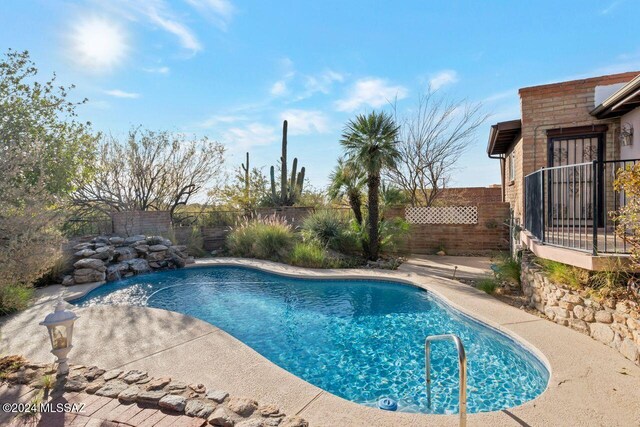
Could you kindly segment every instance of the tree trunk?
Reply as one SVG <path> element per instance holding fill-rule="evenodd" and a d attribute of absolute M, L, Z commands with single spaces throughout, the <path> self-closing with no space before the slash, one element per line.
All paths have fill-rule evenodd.
<path fill-rule="evenodd" d="M 362 213 L 361 204 L 362 206 L 361 198 L 359 192 L 355 191 L 348 194 L 349 203 L 358 224 L 362 225 L 363 220 Z"/>
<path fill-rule="evenodd" d="M 380 178 L 378 174 L 368 176 L 368 198 L 369 214 L 368 218 L 369 226 L 369 259 L 375 262 L 378 258 L 379 252 L 378 219 L 379 221 L 379 192 Z"/>

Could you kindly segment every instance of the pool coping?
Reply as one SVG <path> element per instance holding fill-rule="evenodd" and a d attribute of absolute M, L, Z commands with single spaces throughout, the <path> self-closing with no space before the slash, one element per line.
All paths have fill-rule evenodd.
<path fill-rule="evenodd" d="M 334 270 L 305 269 L 261 260 L 229 258 L 199 260 L 190 267 L 225 266 L 248 267 L 283 276 L 322 279 L 368 279 L 393 281 L 421 288 L 435 295 L 439 301 L 467 316 L 506 335 L 533 353 L 548 369 L 550 376 L 547 389 L 536 398 L 508 410 L 469 414 L 469 423 L 508 425 L 527 423 L 540 424 L 589 425 L 597 424 L 618 425 L 640 424 L 640 393 L 634 383 L 640 376 L 640 369 L 613 350 L 583 335 L 500 302 L 482 292 L 456 281 L 423 274 L 417 266 L 403 266 L 397 271 L 387 271 L 364 269 Z M 388 425 L 409 426 L 418 424 L 443 425 L 457 425 L 459 416 L 387 412 L 354 403 L 317 388 L 269 361 L 246 345 L 218 328 L 205 322 L 198 321 L 199 330 L 205 335 L 225 338 L 231 347 L 243 354 L 256 353 L 250 357 L 259 365 L 261 376 L 252 388 L 269 397 L 272 402 L 280 406 L 294 404 L 283 400 L 277 389 L 284 387 L 304 391 L 308 399 L 296 412 L 314 425 Z M 587 406 L 587 401 L 594 398 L 591 393 L 570 392 L 571 387 L 594 388 L 599 391 L 611 385 L 625 394 L 622 400 L 597 402 Z M 75 300 L 103 284 L 96 283 L 63 288 L 66 300 Z M 138 308 L 151 318 L 160 318 L 169 312 L 174 319 L 190 318 L 181 314 L 153 308 Z M 579 355 L 571 357 L 556 350 L 562 346 L 591 356 L 581 361 Z M 582 364 L 586 364 L 587 374 L 576 373 Z M 127 360 L 122 364 L 136 368 L 135 361 Z M 615 376 L 621 369 L 628 371 L 623 377 Z M 228 366 L 228 374 L 233 375 L 233 366 Z M 560 404 L 567 400 L 567 393 L 572 404 Z M 52 301 L 52 296 L 37 303 Z M 117 322 L 118 315 L 114 315 L 112 321 Z M 575 424 L 566 421 L 571 416 Z M 207 366 L 190 368 L 203 369 Z"/>

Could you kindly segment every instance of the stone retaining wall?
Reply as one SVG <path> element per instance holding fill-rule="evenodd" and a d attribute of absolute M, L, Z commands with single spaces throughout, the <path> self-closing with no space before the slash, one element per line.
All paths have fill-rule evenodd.
<path fill-rule="evenodd" d="M 523 253 L 521 279 L 523 292 L 529 302 L 529 306 L 544 314 L 549 319 L 561 325 L 566 326 L 588 335 L 597 340 L 618 350 L 622 355 L 640 365 L 640 308 L 637 303 L 631 301 L 610 299 L 597 301 L 592 298 L 584 291 L 573 290 L 551 282 L 545 275 L 541 267 L 534 263 L 534 256 L 529 252 Z"/>

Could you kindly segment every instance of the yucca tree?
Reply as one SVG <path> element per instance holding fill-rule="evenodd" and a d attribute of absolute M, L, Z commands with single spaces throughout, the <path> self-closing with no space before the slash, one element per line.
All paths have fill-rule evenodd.
<path fill-rule="evenodd" d="M 379 250 L 378 223 L 379 219 L 379 191 L 381 179 L 381 171 L 386 167 L 394 165 L 399 156 L 396 144 L 399 128 L 390 114 L 375 111 L 366 115 L 362 114 L 349 121 L 343 130 L 342 137 L 340 142 L 346 152 L 348 161 L 362 168 L 367 173 L 368 199 L 368 207 L 369 259 L 378 260 Z"/>
<path fill-rule="evenodd" d="M 330 184 L 328 190 L 328 196 L 333 200 L 337 200 L 346 197 L 358 224 L 362 224 L 363 219 L 362 212 L 362 192 L 366 183 L 364 171 L 357 165 L 340 158 L 336 166 L 330 175 Z"/>

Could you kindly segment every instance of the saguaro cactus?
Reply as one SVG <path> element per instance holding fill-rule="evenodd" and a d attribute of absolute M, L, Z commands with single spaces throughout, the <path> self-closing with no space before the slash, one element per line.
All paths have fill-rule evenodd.
<path fill-rule="evenodd" d="M 246 155 L 246 165 L 244 162 L 242 165 L 242 169 L 244 172 L 245 176 L 244 180 L 245 188 L 245 197 L 248 201 L 250 194 L 250 171 L 249 152 L 247 152 Z"/>
<path fill-rule="evenodd" d="M 294 158 L 292 166 L 291 176 L 289 181 L 287 175 L 287 139 L 288 123 L 285 119 L 283 123 L 282 151 L 281 160 L 280 192 L 278 195 L 276 191 L 275 167 L 271 166 L 270 171 L 272 199 L 275 204 L 281 206 L 292 206 L 299 198 L 303 188 L 305 173 L 305 169 L 303 166 L 298 174 L 297 167 L 298 159 Z"/>

